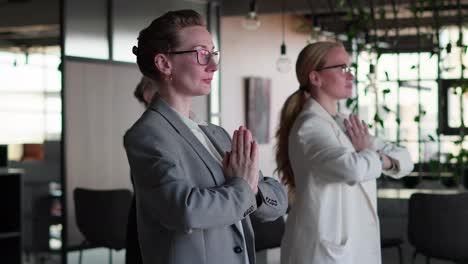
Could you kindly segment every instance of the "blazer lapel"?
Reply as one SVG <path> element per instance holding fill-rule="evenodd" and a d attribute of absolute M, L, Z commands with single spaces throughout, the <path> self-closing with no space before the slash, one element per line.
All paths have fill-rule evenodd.
<path fill-rule="evenodd" d="M 204 126 L 205 125 L 201 125 L 199 126 L 209 139 L 219 153 L 224 159 L 225 153 L 226 151 L 230 151 L 231 149 L 230 141 L 228 141 L 224 138 L 221 137 L 220 132 L 219 130 L 212 126 L 208 125 Z M 242 234 L 237 224 L 232 224 L 231 226 L 235 231 L 238 235 L 242 237 Z M 245 218 L 242 221 L 242 227 L 244 231 L 244 236 L 246 236 L 246 230 L 244 222 L 246 221 Z"/>
<path fill-rule="evenodd" d="M 209 139 L 216 149 L 221 156 L 224 157 L 226 151 L 230 151 L 231 149 L 231 142 L 227 140 L 226 139 L 226 138 L 219 134 L 223 133 L 222 132 L 212 126 L 208 125 L 199 125 L 200 128 L 205 134 Z"/>
<path fill-rule="evenodd" d="M 242 220 L 242 225 L 243 227 L 245 240 L 248 253 L 250 261 L 250 263 L 255 263 L 255 250 L 254 252 L 255 244 L 254 237 L 252 236 L 253 234 L 253 230 L 250 219 L 248 218 L 246 218 Z"/>
<path fill-rule="evenodd" d="M 375 221 L 378 222 L 378 218 L 376 200 L 371 197 L 376 197 L 376 185 L 375 181 L 368 181 L 364 182 L 358 183 L 367 200 L 370 208 L 372 209 L 374 218 Z"/>
<path fill-rule="evenodd" d="M 174 128 L 181 136 L 193 149 L 205 164 L 209 170 L 214 181 L 216 185 L 220 185 L 225 181 L 221 166 L 219 164 L 211 155 L 208 151 L 196 137 L 183 122 L 177 114 L 170 107 L 165 101 L 160 98 L 158 98 L 152 102 L 149 109 L 159 112 Z"/>
<path fill-rule="evenodd" d="M 202 130 L 207 136 L 216 149 L 220 154 L 223 158 L 225 156 L 225 152 L 231 150 L 231 141 L 226 138 L 224 131 L 211 125 L 201 125 L 199 126 Z M 241 224 L 243 229 L 244 238 L 246 242 L 247 250 L 251 264 L 255 262 L 253 260 L 255 257 L 254 251 L 251 245 L 254 245 L 254 241 L 252 235 L 250 222 L 247 217 L 241 220 Z M 236 224 L 232 224 L 231 226 L 240 237 L 242 237 L 242 232 L 238 229 L 241 227 Z"/>
<path fill-rule="evenodd" d="M 372 208 L 374 212 L 377 212 L 376 203 L 372 197 L 375 197 L 375 191 L 376 185 L 375 187 L 375 182 L 371 181 L 366 181 L 368 182 L 360 182 L 359 185 L 362 191 L 365 195 L 370 207 Z M 352 144 L 346 133 L 346 129 L 344 126 L 344 119 L 347 117 L 343 114 L 338 114 L 338 117 L 336 121 L 338 125 L 338 126 L 343 133 L 345 133 L 346 137 L 349 141 L 350 144 L 353 145 Z M 378 217 L 376 213 L 374 213 L 374 219 Z"/>
<path fill-rule="evenodd" d="M 345 134 L 348 139 L 351 146 L 353 146 L 347 135 L 346 130 L 344 126 L 344 120 L 346 117 L 344 114 L 338 113 L 338 117 L 336 121 L 319 103 L 312 98 L 311 97 L 305 106 L 310 111 L 324 118 L 328 121 L 335 125 L 341 132 Z M 373 188 L 376 188 L 375 183 L 367 182 L 360 182 L 359 185 L 361 190 L 365 196 L 369 206 L 374 213 L 374 218 L 377 219 L 377 213 L 376 202 L 371 198 L 375 196 Z"/>

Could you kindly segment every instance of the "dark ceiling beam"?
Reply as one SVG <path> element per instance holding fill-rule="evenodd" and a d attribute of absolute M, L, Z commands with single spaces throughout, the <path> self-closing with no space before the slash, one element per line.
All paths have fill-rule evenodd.
<path fill-rule="evenodd" d="M 5 27 L 39 25 L 43 25 L 60 24 L 60 12 L 59 8 L 60 4 L 60 0 L 31 0 L 29 1 L 8 1 L 5 3 L 0 3 L 0 27 Z"/>
<path fill-rule="evenodd" d="M 326 0 L 287 0 L 287 8 L 288 12 L 305 14 L 306 13 L 324 13 L 330 11 L 330 3 Z M 246 15 L 249 9 L 249 0 L 239 0 L 235 1 L 229 0 L 221 0 L 222 4 L 221 6 L 222 12 L 222 16 L 242 16 Z M 281 1 L 273 0 L 257 0 L 257 12 L 260 14 L 279 14 L 281 10 Z M 375 6 L 378 7 L 385 5 L 391 5 L 391 0 L 374 0 Z M 361 6 L 368 7 L 371 0 L 362 0 L 358 1 Z M 399 4 L 407 4 L 415 0 L 400 0 Z M 336 0 L 329 0 L 335 3 L 339 2 Z M 312 7 L 314 10 L 311 12 Z"/>
<path fill-rule="evenodd" d="M 42 38 L 37 38 L 9 39 L 0 39 L 0 50 L 1 48 L 22 47 L 43 46 L 53 46 L 60 45 L 60 38 L 56 37 L 46 37 Z"/>
<path fill-rule="evenodd" d="M 421 34 L 420 37 L 419 47 L 414 43 L 418 43 L 417 35 L 407 35 L 395 37 L 396 36 L 389 36 L 385 38 L 381 37 L 375 38 L 375 36 L 369 36 L 370 40 L 375 43 L 381 43 L 385 45 L 379 45 L 379 51 L 382 53 L 412 52 L 435 52 L 436 44 L 432 38 L 432 35 Z"/>
<path fill-rule="evenodd" d="M 343 16 L 339 23 L 336 23 L 333 16 L 326 16 L 322 14 L 322 16 L 317 16 L 315 19 L 322 28 L 336 33 L 341 33 L 346 32 L 349 21 L 345 21 Z M 443 16 L 439 18 L 438 22 L 432 17 L 420 18 L 420 25 L 423 25 L 423 27 L 430 27 L 434 28 L 442 26 L 452 25 L 456 25 L 459 19 L 455 16 Z M 375 26 L 377 30 L 390 30 L 395 28 L 395 20 L 391 17 L 388 19 L 375 21 Z M 404 18 L 402 19 L 398 19 L 398 29 L 415 28 L 415 18 Z M 306 15 L 306 19 L 312 19 L 311 17 Z"/>

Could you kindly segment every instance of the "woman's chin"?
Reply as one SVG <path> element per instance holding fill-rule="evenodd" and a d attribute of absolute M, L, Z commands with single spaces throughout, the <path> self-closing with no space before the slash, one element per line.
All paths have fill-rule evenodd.
<path fill-rule="evenodd" d="M 204 96 L 210 94 L 211 90 L 211 86 L 206 86 L 208 87 L 203 87 L 203 88 L 198 90 L 194 96 Z"/>

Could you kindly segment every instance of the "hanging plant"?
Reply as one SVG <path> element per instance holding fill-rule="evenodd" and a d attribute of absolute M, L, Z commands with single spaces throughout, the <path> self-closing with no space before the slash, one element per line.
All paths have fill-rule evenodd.
<path fill-rule="evenodd" d="M 376 124 L 377 124 L 381 126 L 381 128 L 384 128 L 384 122 L 381 118 L 379 114 L 376 112 L 373 119 L 375 125 Z"/>
<path fill-rule="evenodd" d="M 420 106 L 421 108 L 420 113 L 414 117 L 414 122 L 419 123 L 420 123 L 422 118 L 426 115 L 426 111 L 424 110 L 423 110 L 422 106 Z"/>
<path fill-rule="evenodd" d="M 353 114 L 357 114 L 358 106 L 358 98 L 356 97 L 352 98 L 348 98 L 346 101 L 346 106 Z"/>

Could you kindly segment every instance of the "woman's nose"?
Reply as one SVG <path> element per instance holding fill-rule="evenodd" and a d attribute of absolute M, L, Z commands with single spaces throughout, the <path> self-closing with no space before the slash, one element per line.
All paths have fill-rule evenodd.
<path fill-rule="evenodd" d="M 211 57 L 209 64 L 207 66 L 206 70 L 210 72 L 214 72 L 218 70 L 219 61 L 218 63 L 212 58 Z"/>

